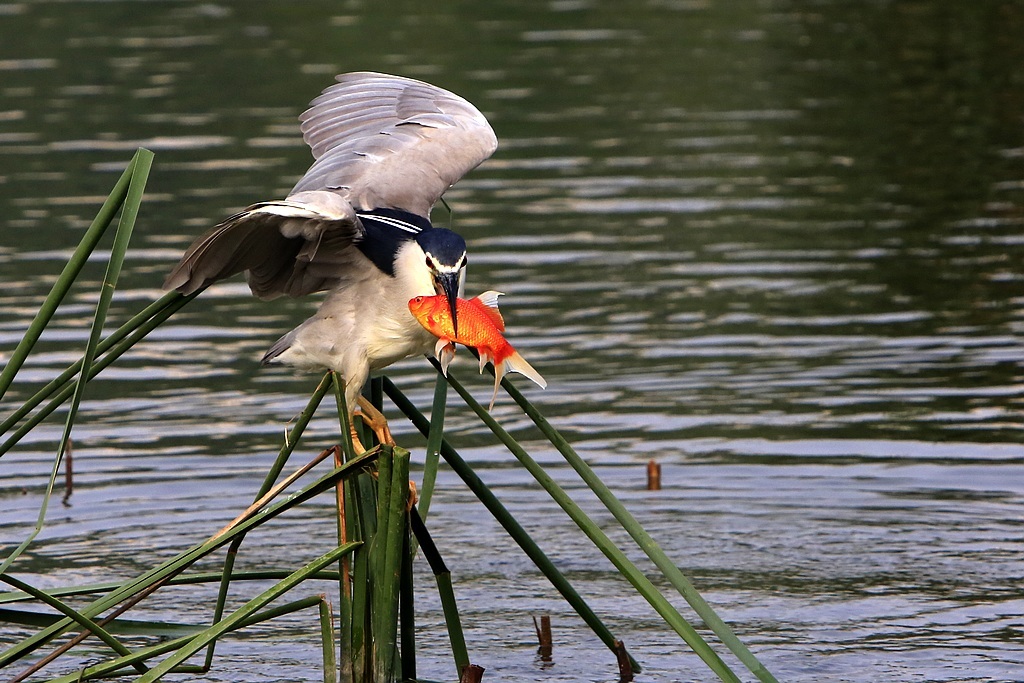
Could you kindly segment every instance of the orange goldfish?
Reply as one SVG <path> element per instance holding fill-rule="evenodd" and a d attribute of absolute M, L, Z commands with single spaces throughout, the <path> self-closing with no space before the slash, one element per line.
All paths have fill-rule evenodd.
<path fill-rule="evenodd" d="M 456 314 L 458 322 L 458 335 L 454 329 L 451 308 L 445 295 L 417 296 L 408 302 L 409 309 L 420 324 L 429 332 L 439 338 L 434 352 L 445 372 L 455 353 L 454 342 L 477 349 L 479 356 L 481 374 L 487 361 L 493 363 L 495 371 L 495 383 L 494 392 L 488 410 L 492 409 L 503 377 L 508 371 L 521 373 L 542 387 L 546 388 L 546 381 L 512 346 L 501 333 L 505 331 L 504 321 L 497 307 L 497 298 L 502 293 L 489 291 L 471 299 L 456 298 Z"/>

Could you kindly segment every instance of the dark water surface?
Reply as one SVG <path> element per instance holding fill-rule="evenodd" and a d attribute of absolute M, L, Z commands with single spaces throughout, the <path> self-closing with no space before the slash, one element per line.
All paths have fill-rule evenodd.
<path fill-rule="evenodd" d="M 498 154 L 448 194 L 456 226 L 471 243 L 470 291 L 502 290 L 511 339 L 551 383 L 546 392 L 519 383 L 594 466 L 780 681 L 1024 681 L 1024 446 L 1020 444 L 1024 313 L 1024 5 L 1019 2 L 635 2 L 505 0 L 498 2 L 0 2 L 0 358 L 13 347 L 124 164 L 139 144 L 156 151 L 156 163 L 112 316 L 118 323 L 158 296 L 161 279 L 194 235 L 243 205 L 282 196 L 309 164 L 295 116 L 338 72 L 368 68 L 424 78 L 463 94 L 488 114 L 502 142 Z M 236 280 L 211 289 L 92 384 L 74 434 L 77 486 L 69 508 L 53 504 L 45 530 L 15 570 L 43 587 L 129 577 L 213 533 L 250 502 L 290 420 L 302 407 L 317 378 L 256 366 L 265 347 L 308 314 L 313 302 L 257 302 Z M 447 469 L 431 511 L 431 525 L 453 571 L 472 656 L 493 680 L 615 681 L 614 661 Z M 643 681 L 705 681 L 713 678 L 519 467 L 452 399 L 451 439 L 646 666 Z M 209 681 L 291 681 L 317 678 L 318 636 L 314 616 L 302 614 L 227 641 Z M 33 526 L 60 429 L 53 420 L 0 462 L 0 540 L 17 544 Z M 80 355 L 103 266 L 95 263 L 4 402 L 14 406 Z M 244 569 L 288 567 L 331 546 L 334 529 L 328 500 L 281 519 L 247 541 Z M 615 525 L 502 396 L 494 412 L 611 531 Z M 451 678 L 439 607 L 424 574 L 420 594 L 424 677 Z M 209 593 L 183 588 L 151 603 L 149 616 L 198 623 L 210 615 Z M 399 365 L 391 376 L 421 404 L 429 403 L 433 378 L 424 360 Z M 530 615 L 554 614 L 555 662 L 537 660 Z M 309 452 L 336 439 L 336 420 L 326 410 L 313 422 Z M 644 491 L 644 462 L 663 462 L 664 491 Z M 481 398 L 491 391 L 464 355 L 458 370 Z M 422 440 L 395 419 L 399 439 L 422 461 Z"/>

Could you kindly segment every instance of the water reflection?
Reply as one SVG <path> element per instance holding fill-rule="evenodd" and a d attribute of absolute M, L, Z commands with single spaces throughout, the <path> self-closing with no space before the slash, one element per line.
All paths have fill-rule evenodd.
<path fill-rule="evenodd" d="M 513 341 L 550 382 L 547 392 L 528 390 L 781 680 L 1014 680 L 1021 663 L 1020 544 L 1022 289 L 1017 252 L 1024 238 L 1021 9 L 1017 3 L 649 3 L 627 12 L 598 2 L 514 2 L 395 9 L 390 3 L 259 3 L 254 5 L 24 2 L 0 5 L 6 38 L 0 49 L 0 190 L 4 229 L 0 253 L 0 353 L 11 348 L 136 144 L 158 151 L 143 215 L 112 316 L 119 323 L 156 297 L 162 277 L 193 236 L 236 208 L 286 192 L 309 163 L 294 117 L 335 72 L 369 67 L 427 78 L 468 96 L 491 118 L 503 143 L 495 158 L 450 192 L 451 221 L 471 241 L 471 288 L 503 290 Z M 92 385 L 75 439 L 78 486 L 70 508 L 56 510 L 22 572 L 43 586 L 131 575 L 210 533 L 248 503 L 275 451 L 284 424 L 300 411 L 316 380 L 255 364 L 269 344 L 308 315 L 310 304 L 254 302 L 239 282 L 212 288 Z M 443 472 L 431 524 L 454 570 L 473 656 L 504 680 L 606 680 L 615 666 L 451 473 Z M 521 470 L 456 408 L 451 438 L 647 666 L 649 680 L 675 681 L 701 668 L 567 526 Z M 310 677 L 318 652 L 309 623 L 300 618 L 225 646 L 219 676 L 237 680 Z M 6 539 L 23 539 L 35 517 L 58 429 L 55 422 L 31 436 L 0 468 L 0 526 Z M 93 262 L 9 397 L 13 404 L 79 356 L 102 270 Z M 294 551 L 283 539 L 308 538 L 310 555 L 333 538 L 326 500 L 267 529 L 245 561 L 266 568 L 289 564 Z M 592 509 L 588 497 L 501 398 L 494 411 Z M 551 611 L 557 636 L 552 666 L 539 673 L 530 615 Z M 420 361 L 397 366 L 393 377 L 419 404 L 430 402 L 431 378 Z M 423 590 L 424 643 L 439 636 L 440 606 Z M 643 463 L 652 457 L 664 462 L 662 493 L 643 491 Z M 326 412 L 313 422 L 310 449 L 333 441 L 336 422 Z M 151 615 L 179 618 L 184 593 L 156 599 Z M 457 369 L 482 397 L 490 391 L 464 361 Z M 421 669 L 440 679 L 451 664 L 428 656 Z M 395 425 L 404 444 L 422 445 L 409 427 Z"/>

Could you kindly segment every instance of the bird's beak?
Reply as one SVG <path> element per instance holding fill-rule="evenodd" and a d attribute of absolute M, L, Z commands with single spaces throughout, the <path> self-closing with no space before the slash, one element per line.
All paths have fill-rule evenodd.
<path fill-rule="evenodd" d="M 457 304 L 457 300 L 459 288 L 459 273 L 441 273 L 436 275 L 435 279 L 436 287 L 446 296 L 451 314 L 453 331 L 456 336 L 458 335 Z"/>

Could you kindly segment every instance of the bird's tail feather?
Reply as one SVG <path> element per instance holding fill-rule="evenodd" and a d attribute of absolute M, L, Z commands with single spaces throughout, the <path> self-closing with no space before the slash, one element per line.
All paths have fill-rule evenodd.
<path fill-rule="evenodd" d="M 290 349 L 296 337 L 298 332 L 305 325 L 300 325 L 277 340 L 264 355 L 259 364 L 266 365 L 277 362 L 278 357 Z"/>

